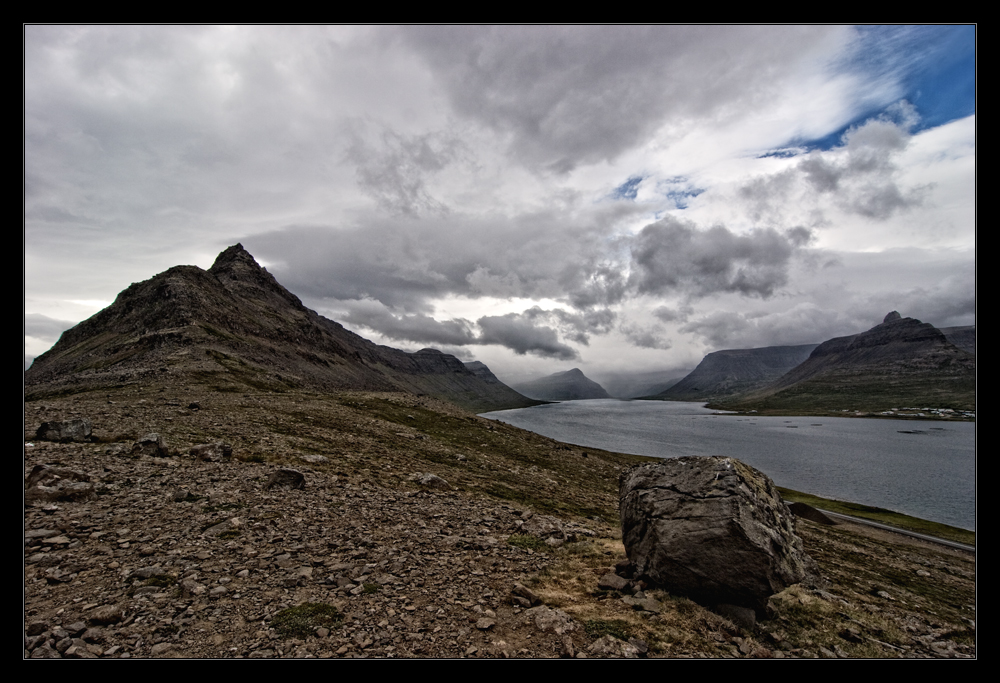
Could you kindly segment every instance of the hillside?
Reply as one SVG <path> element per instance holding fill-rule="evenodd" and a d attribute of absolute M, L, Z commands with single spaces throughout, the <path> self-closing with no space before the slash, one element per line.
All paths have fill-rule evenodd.
<path fill-rule="evenodd" d="M 513 386 L 520 393 L 531 398 L 548 401 L 560 401 L 611 398 L 601 385 L 588 378 L 579 369 L 575 368 L 568 371 L 556 373 L 528 382 L 523 382 Z"/>
<path fill-rule="evenodd" d="M 766 386 L 806 360 L 817 344 L 795 346 L 780 346 L 749 349 L 722 350 L 707 354 L 695 370 L 667 390 L 646 398 L 661 400 L 688 401 L 703 401 L 716 400 L 750 392 Z"/>
<path fill-rule="evenodd" d="M 484 380 L 453 356 L 428 348 L 413 354 L 374 344 L 305 307 L 296 296 L 284 288 L 241 247 L 236 245 L 222 252 L 208 271 L 192 266 L 177 266 L 121 292 L 112 305 L 64 333 L 55 346 L 37 358 L 24 376 L 28 396 L 53 394 L 169 378 L 171 382 L 207 384 L 221 391 L 241 391 L 251 388 L 280 392 L 300 389 L 402 391 L 439 397 L 477 411 L 522 407 L 537 404 L 497 381 Z"/>
<path fill-rule="evenodd" d="M 776 617 L 746 630 L 695 603 L 650 589 L 645 612 L 632 607 L 636 597 L 598 589 L 598 579 L 625 558 L 617 521 L 618 475 L 643 458 L 569 446 L 463 411 L 448 403 L 407 393 L 225 391 L 158 381 L 26 402 L 24 473 L 43 463 L 88 476 L 96 491 L 91 498 L 26 505 L 24 563 L 25 657 L 377 657 L 533 657 L 634 655 L 640 650 L 609 649 L 607 634 L 636 641 L 648 657 L 975 657 L 975 556 L 852 525 L 825 527 L 799 519 L 797 531 L 828 582 L 820 589 L 794 586 L 775 598 Z M 57 444 L 33 439 L 41 421 L 92 418 L 96 442 Z M 545 514 L 557 520 L 567 541 L 557 547 L 518 530 Z M 322 605 L 331 619 L 298 632 L 286 630 L 281 619 L 301 613 L 310 605 Z M 132 454 L 133 441 L 152 429 L 167 441 L 168 457 Z M 218 441 L 232 444 L 232 458 L 208 462 L 188 454 L 193 445 Z M 304 474 L 304 489 L 267 488 L 278 468 L 292 468 Z M 446 481 L 421 485 L 418 476 L 428 472 Z M 566 625 L 562 634 L 541 628 L 546 622 Z"/>
<path fill-rule="evenodd" d="M 631 596 L 599 587 L 598 580 L 625 559 L 618 519 L 618 479 L 624 470 L 646 458 L 571 446 L 476 415 L 456 404 L 513 398 L 483 364 L 467 366 L 432 349 L 409 354 L 372 344 L 308 310 L 237 245 L 223 253 L 209 271 L 182 266 L 130 287 L 110 307 L 70 331 L 24 375 L 24 656 L 32 658 L 583 657 L 975 657 L 975 556 L 853 525 L 822 527 L 799 519 L 798 531 L 822 574 L 822 585 L 795 585 L 773 598 L 774 619 L 744 628 L 696 603 L 651 588 Z M 66 444 L 38 439 L 45 422 L 86 419 L 94 426 L 90 439 Z"/>
<path fill-rule="evenodd" d="M 848 410 L 883 411 L 892 407 L 913 406 L 975 411 L 975 356 L 952 345 L 941 331 L 929 324 L 892 312 L 878 325 L 863 333 L 829 340 L 815 348 L 809 358 L 766 388 L 728 400 L 720 400 L 715 403 L 737 409 L 780 410 Z"/>

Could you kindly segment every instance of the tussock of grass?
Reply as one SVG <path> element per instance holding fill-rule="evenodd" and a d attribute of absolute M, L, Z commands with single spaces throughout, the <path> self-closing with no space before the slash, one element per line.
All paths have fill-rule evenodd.
<path fill-rule="evenodd" d="M 545 550 L 547 547 L 543 540 L 535 536 L 524 534 L 514 534 L 509 537 L 507 543 L 512 546 L 524 549 L 529 549 L 535 551 Z"/>
<path fill-rule="evenodd" d="M 323 603 L 307 603 L 306 603 L 280 611 L 272 618 L 271 625 L 282 638 L 305 638 L 314 634 L 315 630 L 321 627 L 332 629 L 338 626 L 342 621 L 343 617 L 337 608 L 331 605 Z"/>

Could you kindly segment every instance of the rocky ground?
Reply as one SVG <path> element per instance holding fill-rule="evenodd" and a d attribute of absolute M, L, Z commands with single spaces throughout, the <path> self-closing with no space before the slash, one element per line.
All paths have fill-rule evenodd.
<path fill-rule="evenodd" d="M 975 557 L 850 526 L 824 527 L 800 521 L 799 532 L 826 579 L 820 586 L 792 588 L 773 598 L 775 613 L 768 621 L 740 626 L 687 600 L 656 591 L 615 590 L 606 578 L 624 557 L 616 517 L 618 473 L 643 458 L 568 447 L 540 436 L 484 420 L 429 398 L 398 394 L 266 394 L 132 386 L 106 392 L 33 400 L 25 404 L 25 477 L 39 464 L 83 475 L 93 487 L 75 500 L 48 500 L 29 492 L 25 508 L 25 657 L 548 657 L 567 656 L 772 657 L 975 657 Z M 33 438 L 40 423 L 77 417 L 93 420 L 95 443 L 51 443 Z M 161 435 L 168 451 L 153 456 L 132 450 L 136 440 L 150 431 Z M 189 455 L 193 445 L 220 441 L 232 445 L 231 457 Z M 268 485 L 280 468 L 302 472 L 304 486 Z"/>

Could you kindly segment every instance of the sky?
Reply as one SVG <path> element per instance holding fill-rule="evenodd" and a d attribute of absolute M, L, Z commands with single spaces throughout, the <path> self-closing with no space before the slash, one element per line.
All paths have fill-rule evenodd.
<path fill-rule="evenodd" d="M 871 328 L 892 309 L 940 327 L 975 324 L 975 26 L 67 26 L 29 25 L 24 27 L 24 362 L 55 344 L 61 332 L 112 303 L 118 292 L 177 264 L 209 268 L 218 252 L 238 242 L 307 306 L 371 340 L 410 351 L 429 347 L 485 363 L 508 384 L 577 367 L 596 380 L 616 374 L 692 369 L 711 350 L 820 342 Z"/>

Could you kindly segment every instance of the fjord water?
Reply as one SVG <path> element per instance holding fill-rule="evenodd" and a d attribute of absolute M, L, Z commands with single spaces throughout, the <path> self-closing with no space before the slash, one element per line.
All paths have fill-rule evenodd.
<path fill-rule="evenodd" d="M 763 417 L 718 414 L 699 403 L 656 401 L 623 401 L 610 399 L 570 401 L 512 410 L 483 413 L 484 417 L 499 420 L 567 443 L 606 450 L 657 457 L 724 455 L 738 458 L 767 474 L 780 486 L 830 498 L 876 506 L 975 531 L 975 424 L 971 422 L 814 417 Z"/>

